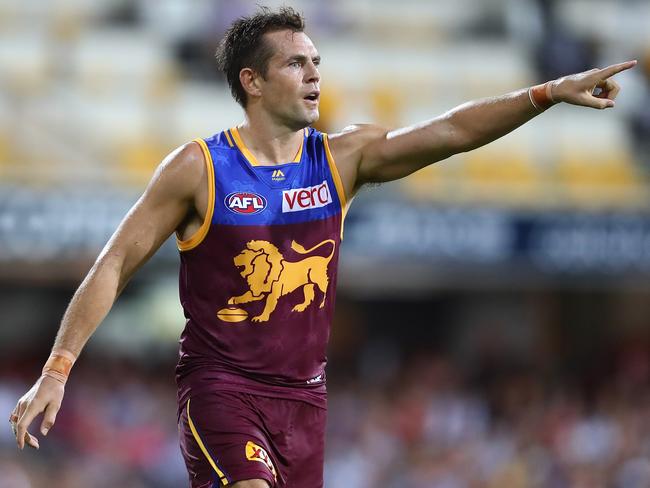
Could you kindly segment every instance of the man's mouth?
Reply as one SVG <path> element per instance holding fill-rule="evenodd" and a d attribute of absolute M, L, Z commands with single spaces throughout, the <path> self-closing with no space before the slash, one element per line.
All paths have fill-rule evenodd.
<path fill-rule="evenodd" d="M 304 98 L 304 99 L 309 101 L 316 102 L 318 101 L 320 96 L 320 92 L 318 91 L 311 91 L 313 92 L 309 92 Z"/>

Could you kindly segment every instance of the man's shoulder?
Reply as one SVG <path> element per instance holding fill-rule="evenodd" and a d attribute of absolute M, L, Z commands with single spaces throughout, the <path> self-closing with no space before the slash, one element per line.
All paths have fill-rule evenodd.
<path fill-rule="evenodd" d="M 178 147 L 168 155 L 162 163 L 163 169 L 174 171 L 188 171 L 191 173 L 196 172 L 201 170 L 205 163 L 205 158 L 204 151 L 199 140 L 192 140 Z"/>
<path fill-rule="evenodd" d="M 352 157 L 355 162 L 359 153 L 363 147 L 384 136 L 388 131 L 388 129 L 374 124 L 353 124 L 345 127 L 342 131 L 334 133 L 328 135 L 331 151 L 337 159 Z"/>
<path fill-rule="evenodd" d="M 153 178 L 152 182 L 158 186 L 165 189 L 167 194 L 193 194 L 205 179 L 207 174 L 205 161 L 206 161 L 203 150 L 197 141 L 190 141 L 180 146 L 179 146 L 167 155 L 160 164 Z"/>
<path fill-rule="evenodd" d="M 329 134 L 328 138 L 331 142 L 332 146 L 338 149 L 353 149 L 362 147 L 366 144 L 382 136 L 388 132 L 387 128 L 372 124 L 353 124 L 345 127 L 342 131 Z"/>
<path fill-rule="evenodd" d="M 364 148 L 385 137 L 388 131 L 386 128 L 371 124 L 356 124 L 345 127 L 342 131 L 328 135 L 330 150 L 334 159 L 349 201 L 359 188 L 358 171 Z"/>

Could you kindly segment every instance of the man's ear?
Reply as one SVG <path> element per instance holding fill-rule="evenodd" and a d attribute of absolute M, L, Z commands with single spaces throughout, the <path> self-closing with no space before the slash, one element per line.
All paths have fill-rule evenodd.
<path fill-rule="evenodd" d="M 256 72 L 250 68 L 242 68 L 239 74 L 240 83 L 246 92 L 248 96 L 253 98 L 261 96 L 261 76 Z"/>

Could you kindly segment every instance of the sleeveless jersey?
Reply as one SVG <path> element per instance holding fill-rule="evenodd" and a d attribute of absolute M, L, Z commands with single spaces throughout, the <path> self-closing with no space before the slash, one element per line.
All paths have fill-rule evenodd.
<path fill-rule="evenodd" d="M 243 142 L 235 127 L 204 140 L 196 140 L 203 150 L 210 182 L 208 210 L 201 228 L 189 239 L 177 242 L 180 252 L 180 297 L 186 320 L 180 341 L 180 356 L 176 371 L 180 405 L 184 404 L 191 394 L 212 389 L 246 392 L 282 398 L 299 399 L 324 408 L 326 350 L 334 307 L 338 257 L 345 204 L 343 186 L 328 146 L 327 135 L 310 128 L 304 130 L 302 145 L 293 162 L 261 167 Z"/>

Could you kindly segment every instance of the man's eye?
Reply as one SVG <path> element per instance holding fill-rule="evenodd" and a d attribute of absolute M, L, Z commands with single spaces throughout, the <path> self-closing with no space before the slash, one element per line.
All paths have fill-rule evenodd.
<path fill-rule="evenodd" d="M 295 67 L 300 67 L 301 65 L 300 63 L 296 61 L 297 62 L 293 62 L 288 66 Z"/>

